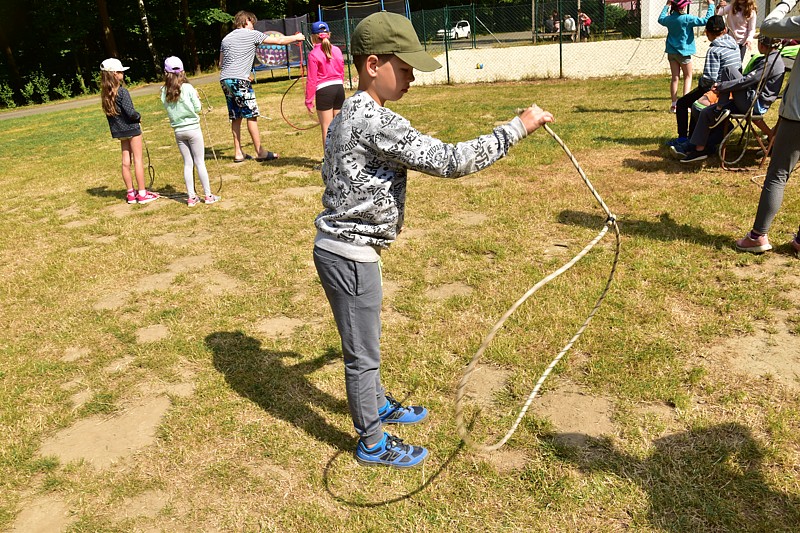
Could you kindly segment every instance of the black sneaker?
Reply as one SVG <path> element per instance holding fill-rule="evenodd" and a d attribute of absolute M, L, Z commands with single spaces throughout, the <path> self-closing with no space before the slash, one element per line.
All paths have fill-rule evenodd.
<path fill-rule="evenodd" d="M 686 154 L 692 151 L 693 146 L 687 140 L 687 142 L 675 145 L 670 147 L 670 151 L 673 157 L 680 159 L 685 158 Z"/>
<path fill-rule="evenodd" d="M 688 152 L 684 158 L 679 161 L 682 163 L 688 163 L 700 161 L 704 160 L 708 158 L 708 153 L 706 150 L 700 151 L 693 150 L 693 151 Z"/>
<path fill-rule="evenodd" d="M 712 129 L 717 127 L 723 123 L 728 118 L 731 113 L 729 109 L 718 109 L 715 114 L 714 121 L 710 127 Z"/>

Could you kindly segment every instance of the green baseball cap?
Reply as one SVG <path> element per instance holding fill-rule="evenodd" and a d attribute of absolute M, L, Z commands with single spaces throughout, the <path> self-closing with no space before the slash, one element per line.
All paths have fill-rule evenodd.
<path fill-rule="evenodd" d="M 415 30 L 410 20 L 403 16 L 398 14 L 382 11 L 368 16 L 357 25 L 351 37 L 351 55 L 370 55 L 393 54 L 413 68 L 425 72 L 431 72 L 443 66 L 427 53 L 419 41 Z"/>

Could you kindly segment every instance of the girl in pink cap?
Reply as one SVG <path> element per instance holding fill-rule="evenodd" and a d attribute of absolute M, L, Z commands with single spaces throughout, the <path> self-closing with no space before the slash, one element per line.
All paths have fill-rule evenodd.
<path fill-rule="evenodd" d="M 312 24 L 312 42 L 315 46 L 308 56 L 308 75 L 306 87 L 305 103 L 308 110 L 312 112 L 314 100 L 316 100 L 316 109 L 321 127 L 322 139 L 324 151 L 328 128 L 331 122 L 341 109 L 345 98 L 343 79 L 344 62 L 341 50 L 330 42 L 330 31 L 328 25 L 321 20 Z"/>

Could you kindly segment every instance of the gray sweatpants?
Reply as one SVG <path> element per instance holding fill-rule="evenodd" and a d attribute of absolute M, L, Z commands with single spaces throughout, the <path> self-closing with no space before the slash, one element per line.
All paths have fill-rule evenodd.
<path fill-rule="evenodd" d="M 781 117 L 778 125 L 770 160 L 755 219 L 753 230 L 761 235 L 767 233 L 782 203 L 785 187 L 792 171 L 800 158 L 800 145 L 797 141 L 800 136 L 800 121 L 789 120 Z"/>
<path fill-rule="evenodd" d="M 197 173 L 202 185 L 205 196 L 211 195 L 211 191 L 208 174 L 205 163 L 205 155 L 204 140 L 201 128 L 185 131 L 175 132 L 175 136 L 178 147 L 184 161 L 183 171 L 183 175 L 185 182 L 188 196 L 191 198 L 196 196 L 194 184 L 194 167 L 197 167 Z"/>
<path fill-rule="evenodd" d="M 363 263 L 350 260 L 314 246 L 313 257 L 319 277 L 332 310 L 341 340 L 345 367 L 345 381 L 348 404 L 353 423 L 364 444 L 371 447 L 379 443 L 384 435 L 378 411 L 386 402 L 385 391 L 380 378 L 380 350 L 382 287 L 380 266 L 378 262 Z"/>

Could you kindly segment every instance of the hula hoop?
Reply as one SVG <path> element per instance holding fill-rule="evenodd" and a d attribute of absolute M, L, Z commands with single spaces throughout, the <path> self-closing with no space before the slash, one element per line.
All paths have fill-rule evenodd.
<path fill-rule="evenodd" d="M 300 68 L 301 70 L 300 77 L 296 78 L 292 84 L 287 89 L 282 96 L 280 102 L 280 112 L 283 119 L 289 126 L 298 131 L 307 131 L 319 127 L 320 125 L 318 121 L 313 125 L 306 127 L 297 126 L 288 119 L 284 111 L 284 102 L 288 94 L 301 79 L 307 78 L 307 70 L 304 63 L 303 44 L 306 41 L 302 41 L 295 43 L 300 48 Z"/>

